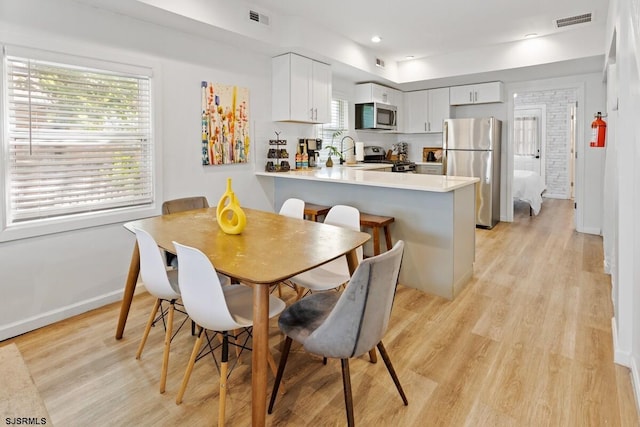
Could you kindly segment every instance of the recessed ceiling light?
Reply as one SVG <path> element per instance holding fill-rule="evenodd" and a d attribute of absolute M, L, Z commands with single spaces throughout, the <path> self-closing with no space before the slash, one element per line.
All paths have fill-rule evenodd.
<path fill-rule="evenodd" d="M 524 36 L 525 40 L 526 39 L 534 38 L 538 36 L 538 34 L 536 33 L 529 33 Z"/>
<path fill-rule="evenodd" d="M 371 39 L 371 41 L 374 43 L 378 43 L 382 40 L 380 36 L 375 35 L 375 37 L 374 35 Z"/>

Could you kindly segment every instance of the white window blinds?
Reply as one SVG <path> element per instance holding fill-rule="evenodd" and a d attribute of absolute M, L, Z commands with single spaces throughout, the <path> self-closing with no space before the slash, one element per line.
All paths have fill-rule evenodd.
<path fill-rule="evenodd" d="M 7 224 L 46 218 L 146 204 L 153 200 L 150 94 L 150 77 L 64 64 L 24 57 L 5 55 L 6 100 L 5 121 L 7 128 L 5 147 Z"/>
<path fill-rule="evenodd" d="M 341 131 L 344 132 L 348 130 L 348 101 L 341 99 L 332 99 L 331 104 L 331 122 L 328 124 L 322 125 L 321 137 L 323 141 L 323 148 L 330 146 L 333 139 L 334 144 L 338 143 L 343 136 L 336 136 L 335 140 L 333 137 L 334 134 Z M 323 150 L 321 154 L 321 160 L 325 160 L 328 156 L 327 150 Z"/>

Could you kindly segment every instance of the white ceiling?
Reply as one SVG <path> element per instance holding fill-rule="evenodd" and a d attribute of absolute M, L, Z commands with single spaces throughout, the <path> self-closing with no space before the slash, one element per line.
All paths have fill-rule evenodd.
<path fill-rule="evenodd" d="M 331 63 L 334 72 L 354 81 L 379 81 L 393 86 L 411 90 L 455 83 L 462 84 L 492 72 L 495 79 L 509 80 L 509 75 L 532 74 L 539 78 L 602 70 L 605 47 L 605 31 L 609 0 L 447 0 L 438 2 L 423 0 L 170 0 L 73 0 L 143 20 L 197 34 L 270 55 L 293 51 Z M 555 19 L 592 13 L 592 22 L 559 29 L 555 27 Z M 262 25 L 248 20 L 249 9 L 269 17 L 269 25 Z M 375 58 L 384 59 L 387 69 L 376 69 Z M 524 42 L 524 35 L 536 32 L 538 38 Z M 377 45 L 370 41 L 374 34 L 383 38 Z M 415 59 L 407 60 L 406 55 L 413 55 Z"/>
<path fill-rule="evenodd" d="M 457 0 L 434 1 L 416 0 L 324 0 L 320 1 L 300 0 L 253 0 L 256 5 L 283 15 L 301 17 L 311 25 L 321 25 L 375 51 L 388 61 L 403 61 L 408 54 L 420 58 L 522 40 L 526 34 L 534 33 L 545 36 L 586 26 L 598 27 L 597 31 L 604 30 L 609 0 Z M 592 12 L 593 23 L 558 29 L 554 25 L 554 20 Z M 383 40 L 378 44 L 371 43 L 372 35 L 379 35 Z"/>

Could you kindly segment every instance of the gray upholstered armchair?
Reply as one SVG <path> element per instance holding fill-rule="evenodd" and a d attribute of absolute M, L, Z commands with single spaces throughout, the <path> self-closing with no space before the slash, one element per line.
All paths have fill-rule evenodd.
<path fill-rule="evenodd" d="M 382 341 L 387 328 L 395 293 L 404 247 L 404 241 L 398 241 L 391 250 L 374 257 L 363 260 L 359 265 L 343 293 L 317 293 L 302 299 L 286 309 L 279 318 L 279 327 L 286 336 L 278 371 L 271 396 L 268 412 L 272 413 L 278 389 L 285 367 L 292 341 L 295 340 L 303 344 L 305 350 L 325 358 L 341 358 L 348 426 L 354 426 L 354 421 L 348 359 L 359 356 L 377 347 L 405 405 L 409 404 Z"/>

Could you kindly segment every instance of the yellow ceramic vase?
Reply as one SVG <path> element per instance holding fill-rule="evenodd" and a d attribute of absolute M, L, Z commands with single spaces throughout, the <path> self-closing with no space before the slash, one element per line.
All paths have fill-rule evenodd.
<path fill-rule="evenodd" d="M 227 181 L 227 187 L 225 192 L 220 199 L 217 208 L 217 219 L 220 227 L 226 234 L 240 234 L 246 226 L 246 215 L 241 208 L 237 199 L 231 187 L 231 181 L 230 177 Z"/>

